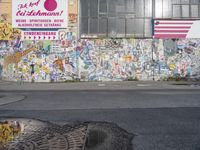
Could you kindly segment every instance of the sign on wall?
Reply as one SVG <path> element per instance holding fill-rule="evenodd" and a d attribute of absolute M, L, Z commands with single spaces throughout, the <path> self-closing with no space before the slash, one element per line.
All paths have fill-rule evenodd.
<path fill-rule="evenodd" d="M 154 32 L 153 37 L 156 38 L 160 39 L 169 38 L 200 38 L 200 20 L 186 20 L 183 19 L 179 20 L 154 20 Z"/>
<path fill-rule="evenodd" d="M 24 40 L 58 40 L 58 31 L 22 31 L 22 34 L 21 39 Z"/>
<path fill-rule="evenodd" d="M 68 13 L 67 15 L 68 10 L 67 9 L 68 1 L 66 0 L 12 0 L 12 24 L 14 28 L 67 28 L 67 23 L 68 23 L 67 19 Z"/>

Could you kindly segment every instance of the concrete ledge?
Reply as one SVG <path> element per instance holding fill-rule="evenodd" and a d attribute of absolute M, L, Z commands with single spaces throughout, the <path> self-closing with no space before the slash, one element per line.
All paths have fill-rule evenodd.
<path fill-rule="evenodd" d="M 62 90 L 125 90 L 144 89 L 200 89 L 200 86 L 193 86 L 196 85 L 200 85 L 200 82 L 171 82 L 153 81 L 117 81 L 113 82 L 78 82 L 70 83 L 72 82 L 66 83 L 25 83 L 21 84 L 14 82 L 3 83 L 2 87 L 0 83 L 0 91 L 46 91 L 53 90 L 57 91 Z"/>

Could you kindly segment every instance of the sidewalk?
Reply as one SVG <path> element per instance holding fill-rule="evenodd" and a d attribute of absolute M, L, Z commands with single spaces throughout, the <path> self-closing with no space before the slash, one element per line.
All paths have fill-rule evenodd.
<path fill-rule="evenodd" d="M 177 81 L 179 82 L 173 81 L 165 81 L 167 82 L 159 81 L 130 81 L 100 82 L 76 82 L 70 83 L 72 82 L 64 83 L 25 83 L 21 84 L 16 82 L 2 81 L 0 81 L 0 91 L 39 91 L 58 90 L 56 91 L 63 90 L 128 90 L 147 89 L 200 89 L 200 82 L 189 82 Z"/>

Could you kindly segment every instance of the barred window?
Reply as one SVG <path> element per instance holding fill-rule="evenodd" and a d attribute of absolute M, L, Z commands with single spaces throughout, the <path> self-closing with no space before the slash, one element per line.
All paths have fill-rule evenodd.
<path fill-rule="evenodd" d="M 151 37 L 151 32 L 152 10 L 152 0 L 80 0 L 80 13 L 81 11 L 80 20 L 80 36 L 83 37 Z"/>
<path fill-rule="evenodd" d="M 200 0 L 155 0 L 155 18 L 181 18 L 189 18 L 187 19 L 196 18 L 200 18 Z"/>
<path fill-rule="evenodd" d="M 191 4 L 173 4 L 172 7 L 173 14 L 172 18 L 200 18 L 200 4 L 193 4 L 189 3 Z"/>

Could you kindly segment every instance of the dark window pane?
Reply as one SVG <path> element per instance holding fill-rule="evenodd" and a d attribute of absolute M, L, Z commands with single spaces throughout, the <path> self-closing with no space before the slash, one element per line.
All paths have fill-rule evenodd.
<path fill-rule="evenodd" d="M 172 3 L 175 4 L 180 4 L 180 0 L 172 0 Z"/>
<path fill-rule="evenodd" d="M 107 18 L 107 14 L 99 14 L 99 17 L 102 18 Z"/>
<path fill-rule="evenodd" d="M 97 34 L 98 32 L 98 19 L 90 19 L 90 26 L 89 33 L 92 34 Z"/>
<path fill-rule="evenodd" d="M 125 3 L 125 7 L 126 5 L 125 10 L 128 14 L 131 13 L 131 14 L 135 13 L 134 4 L 134 0 L 126 0 Z"/>
<path fill-rule="evenodd" d="M 190 0 L 190 3 L 193 4 L 198 4 L 199 2 L 199 0 Z"/>
<path fill-rule="evenodd" d="M 117 37 L 125 37 L 125 19 L 119 18 L 117 19 L 116 20 L 116 26 L 117 32 L 116 30 L 117 34 L 118 32 Z"/>
<path fill-rule="evenodd" d="M 99 6 L 100 4 L 99 8 L 99 12 L 102 13 L 106 13 L 107 11 L 107 1 L 105 0 L 99 0 Z"/>
<path fill-rule="evenodd" d="M 88 7 L 89 1 L 90 0 L 81 0 L 80 4 L 81 2 L 81 16 L 86 17 L 90 16 L 89 15 L 88 13 L 89 5 Z"/>
<path fill-rule="evenodd" d="M 88 18 L 82 18 L 81 21 L 81 34 L 88 34 Z"/>
<path fill-rule="evenodd" d="M 108 33 L 109 37 L 116 37 L 117 36 L 116 33 L 117 35 L 116 22 L 116 18 L 108 18 Z"/>
<path fill-rule="evenodd" d="M 98 0 L 90 0 L 90 16 L 93 17 L 98 17 Z"/>
<path fill-rule="evenodd" d="M 184 4 L 189 4 L 189 0 L 181 0 L 181 3 Z"/>
<path fill-rule="evenodd" d="M 138 37 L 143 37 L 144 27 L 144 20 L 142 19 L 135 19 L 134 26 L 135 35 Z"/>
<path fill-rule="evenodd" d="M 117 17 L 117 14 L 115 13 L 110 13 L 112 12 L 108 13 L 108 17 Z"/>
<path fill-rule="evenodd" d="M 136 0 L 136 5 L 135 3 L 136 8 L 135 6 L 135 12 L 137 17 L 144 17 L 144 0 Z"/>
<path fill-rule="evenodd" d="M 107 19 L 105 18 L 100 18 L 99 21 L 99 34 L 102 35 L 102 34 L 106 35 L 107 33 L 107 26 L 108 28 Z"/>
<path fill-rule="evenodd" d="M 126 20 L 126 35 L 127 37 L 132 36 L 133 36 L 135 32 L 134 27 L 134 19 L 130 19 L 132 18 Z"/>
<path fill-rule="evenodd" d="M 145 22 L 145 28 L 144 26 L 145 30 L 144 28 L 145 32 L 145 35 L 143 36 L 147 37 L 151 37 L 152 35 L 152 20 L 150 19 L 146 19 Z"/>
<path fill-rule="evenodd" d="M 125 0 L 115 0 L 118 2 L 116 3 L 115 1 L 116 5 L 116 12 L 118 13 L 122 13 L 120 12 L 124 13 L 125 11 Z"/>
<path fill-rule="evenodd" d="M 133 36 L 138 37 L 143 37 L 144 27 L 144 19 L 127 19 L 126 22 L 126 36 L 129 37 Z M 151 28 L 151 26 L 150 26 L 146 28 Z"/>
<path fill-rule="evenodd" d="M 109 13 L 116 13 L 116 0 L 108 0 L 108 7 L 109 5 L 108 9 Z"/>

